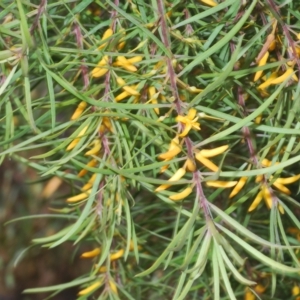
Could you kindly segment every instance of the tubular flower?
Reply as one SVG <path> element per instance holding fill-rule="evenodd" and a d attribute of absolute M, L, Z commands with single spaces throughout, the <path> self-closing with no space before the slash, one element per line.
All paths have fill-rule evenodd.
<path fill-rule="evenodd" d="M 191 188 L 193 187 L 188 187 L 186 188 L 181 192 L 174 194 L 170 196 L 169 195 L 169 199 L 173 200 L 174 201 L 178 201 L 183 200 L 191 194 L 193 189 Z"/>
<path fill-rule="evenodd" d="M 196 159 L 206 167 L 214 172 L 218 172 L 219 168 L 219 167 L 214 164 L 213 162 L 208 159 L 204 157 L 199 153 L 198 152 L 195 156 Z"/>
<path fill-rule="evenodd" d="M 91 75 L 93 77 L 97 78 L 101 77 L 107 73 L 108 71 L 108 64 L 109 60 L 107 55 L 105 55 L 100 61 L 94 69 L 92 70 Z"/>
<path fill-rule="evenodd" d="M 278 77 L 274 78 L 270 78 L 263 83 L 264 84 L 259 85 L 259 87 L 258 88 L 262 90 L 266 88 L 271 85 L 274 85 L 279 84 L 283 82 L 288 78 L 289 78 L 291 75 L 294 80 L 295 81 L 299 80 L 298 79 L 296 75 L 292 73 L 294 72 L 293 68 L 289 67 L 285 72 L 285 73 Z"/>
<path fill-rule="evenodd" d="M 213 149 L 204 149 L 199 152 L 201 155 L 202 156 L 206 158 L 210 158 L 221 154 L 225 152 L 228 148 L 229 146 L 227 145 L 223 145 L 225 146 L 221 146 Z"/>
<path fill-rule="evenodd" d="M 94 167 L 97 163 L 97 161 L 98 160 L 94 159 L 90 161 L 85 165 L 89 167 Z M 78 174 L 77 176 L 80 177 L 82 177 L 87 174 L 88 170 L 84 169 L 82 169 Z"/>
<path fill-rule="evenodd" d="M 85 126 L 79 133 L 76 138 L 72 141 L 66 149 L 67 151 L 71 150 L 79 143 L 80 139 L 86 132 L 88 128 L 88 126 Z"/>
<path fill-rule="evenodd" d="M 128 71 L 132 72 L 136 72 L 137 70 L 137 68 L 133 65 L 136 63 L 141 61 L 142 59 L 142 57 L 140 56 L 136 56 L 129 59 L 123 56 L 118 56 L 116 60 L 117 61 L 113 63 L 114 66 L 118 66 L 123 68 Z"/>
<path fill-rule="evenodd" d="M 256 296 L 253 294 L 249 288 L 246 288 L 246 293 L 244 295 L 244 300 L 256 300 Z"/>
<path fill-rule="evenodd" d="M 207 186 L 211 187 L 222 188 L 230 188 L 234 186 L 239 182 L 236 181 L 208 181 L 206 182 Z"/>
<path fill-rule="evenodd" d="M 77 108 L 71 117 L 71 120 L 75 120 L 78 119 L 83 112 L 86 107 L 87 107 L 87 103 L 85 101 L 81 101 L 83 102 L 80 102 Z"/>
<path fill-rule="evenodd" d="M 204 4 L 208 5 L 209 6 L 214 7 L 218 5 L 219 4 L 212 0 L 198 0 Z"/>
<path fill-rule="evenodd" d="M 300 300 L 300 287 L 296 285 L 292 288 L 292 295 L 295 297 L 297 297 L 293 299 L 297 300 Z"/>
<path fill-rule="evenodd" d="M 181 168 L 179 168 L 175 173 L 168 181 L 172 182 L 180 180 L 185 174 L 186 173 L 185 169 Z M 170 187 L 172 185 L 167 184 L 163 184 L 161 185 L 157 188 L 156 188 L 155 192 L 158 192 L 166 189 Z"/>
<path fill-rule="evenodd" d="M 291 184 L 295 182 L 300 179 L 300 174 L 294 176 L 286 178 L 279 178 L 275 180 L 272 184 L 273 185 L 279 190 L 284 193 L 290 196 L 291 192 L 287 187 L 286 189 L 285 185 Z"/>
<path fill-rule="evenodd" d="M 111 36 L 113 35 L 113 30 L 110 28 L 108 28 L 104 33 L 101 39 L 101 41 L 103 41 L 107 39 Z M 100 50 L 106 47 L 107 43 L 106 41 L 105 43 L 104 43 L 98 47 L 98 50 Z"/>
<path fill-rule="evenodd" d="M 120 258 L 124 255 L 124 249 L 122 249 L 116 252 L 117 253 L 110 254 L 110 261 L 112 261 L 116 260 Z"/>
<path fill-rule="evenodd" d="M 241 177 L 240 179 L 234 188 L 231 192 L 229 196 L 229 198 L 232 198 L 239 193 L 246 183 L 248 178 L 249 177 Z"/>
<path fill-rule="evenodd" d="M 92 187 L 97 175 L 98 174 L 94 173 L 87 183 L 81 188 L 82 191 L 86 191 L 90 189 L 91 187 L 92 189 Z"/>
<path fill-rule="evenodd" d="M 258 63 L 258 66 L 264 66 L 266 63 L 269 56 L 269 53 L 268 50 L 260 60 Z M 264 71 L 257 71 L 255 74 L 254 79 L 253 81 L 255 82 L 262 76 L 263 72 Z"/>
<path fill-rule="evenodd" d="M 156 93 L 156 88 L 154 86 L 150 86 L 148 89 L 149 100 L 150 98 L 149 102 L 153 104 L 157 104 L 157 98 L 159 95 L 159 93 Z M 158 116 L 160 112 L 159 108 L 154 108 L 155 113 L 156 113 Z"/>
<path fill-rule="evenodd" d="M 101 252 L 101 248 L 96 248 L 90 251 L 86 252 L 85 252 L 81 254 L 81 258 L 92 258 L 98 256 Z"/>
<path fill-rule="evenodd" d="M 115 282 L 111 280 L 109 280 L 109 285 L 111 290 L 116 294 L 118 294 L 117 288 Z"/>
<path fill-rule="evenodd" d="M 271 209 L 273 204 L 273 197 L 271 193 L 270 188 L 265 184 L 263 184 L 261 188 L 261 191 L 259 192 L 254 200 L 248 210 L 248 212 L 251 212 L 257 208 L 263 198 L 268 208 Z M 281 213 L 284 214 L 284 210 L 283 207 L 279 204 L 278 203 L 278 208 Z"/>
<path fill-rule="evenodd" d="M 78 296 L 86 295 L 87 294 L 94 290 L 102 285 L 102 281 L 98 281 L 96 282 L 84 289 L 80 291 L 79 290 Z"/>
<path fill-rule="evenodd" d="M 70 203 L 73 203 L 81 201 L 87 199 L 91 192 L 91 188 L 90 190 L 88 190 L 80 194 L 67 198 L 67 200 L 66 201 Z"/>
<path fill-rule="evenodd" d="M 179 144 L 179 139 L 177 135 L 171 142 L 169 147 L 168 151 L 159 155 L 158 158 L 163 160 L 165 161 L 169 161 L 173 158 L 178 154 L 181 152 L 181 147 Z M 166 170 L 167 170 L 169 165 L 165 165 L 161 167 L 160 172 L 161 173 L 162 173 Z"/>
<path fill-rule="evenodd" d="M 179 139 L 177 135 L 171 142 L 169 147 L 168 151 L 159 155 L 158 158 L 164 160 L 171 159 L 175 156 L 181 152 L 181 147 L 179 143 Z"/>
<path fill-rule="evenodd" d="M 98 154 L 101 149 L 101 143 L 99 139 L 96 139 L 91 143 L 95 146 L 91 147 L 93 148 L 91 149 L 84 154 L 85 156 L 89 156 Z"/>
<path fill-rule="evenodd" d="M 130 95 L 132 95 L 137 96 L 141 94 L 135 89 L 136 87 L 137 86 L 131 87 L 125 84 L 127 83 L 120 77 L 116 77 L 118 78 L 116 79 L 118 84 L 122 87 L 122 89 Z"/>
<path fill-rule="evenodd" d="M 130 94 L 126 91 L 123 92 L 117 96 L 116 95 L 115 99 L 117 102 L 122 100 L 125 99 L 125 98 L 130 96 Z"/>
<path fill-rule="evenodd" d="M 99 132 L 102 134 L 106 131 L 108 130 L 109 131 L 112 133 L 114 132 L 113 129 L 113 127 L 111 121 L 109 117 L 103 117 L 102 120 L 102 122 L 99 129 Z"/>
<path fill-rule="evenodd" d="M 188 158 L 186 161 L 185 166 L 186 170 L 190 172 L 194 172 L 196 170 L 196 166 L 194 162 L 191 158 Z"/>
<path fill-rule="evenodd" d="M 183 131 L 180 135 L 179 133 L 179 137 L 184 137 L 188 134 L 191 129 L 200 130 L 200 123 L 196 122 L 198 119 L 198 117 L 196 117 L 197 111 L 193 108 L 192 107 L 189 111 L 187 116 L 184 116 L 178 115 L 175 120 L 184 124 L 185 126 Z"/>
<path fill-rule="evenodd" d="M 218 172 L 219 168 L 211 161 L 207 158 L 213 157 L 219 155 L 223 153 L 227 150 L 229 146 L 228 145 L 224 145 L 216 148 L 210 149 L 204 149 L 198 152 L 195 156 L 196 159 L 206 167 L 214 172 Z"/>

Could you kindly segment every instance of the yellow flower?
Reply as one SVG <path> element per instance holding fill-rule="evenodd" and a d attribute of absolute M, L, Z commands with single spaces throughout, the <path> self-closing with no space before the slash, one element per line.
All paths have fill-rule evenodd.
<path fill-rule="evenodd" d="M 83 102 L 80 102 L 77 108 L 71 117 L 71 120 L 75 120 L 79 118 L 82 113 L 87 106 L 87 103 L 85 101 L 81 101 Z"/>
<path fill-rule="evenodd" d="M 227 150 L 229 146 L 228 145 L 224 145 L 224 146 L 217 147 L 212 149 L 204 149 L 199 152 L 195 155 L 195 158 L 206 167 L 214 172 L 218 172 L 219 168 L 213 162 L 208 159 L 209 158 L 219 155 L 223 153 Z"/>
<path fill-rule="evenodd" d="M 102 285 L 102 281 L 97 281 L 86 288 L 80 291 L 79 290 L 78 296 L 86 295 L 87 294 L 94 290 Z"/>
<path fill-rule="evenodd" d="M 241 177 L 240 179 L 234 188 L 231 192 L 229 196 L 229 198 L 232 198 L 239 193 L 246 183 L 248 178 L 249 177 Z"/>
<path fill-rule="evenodd" d="M 204 4 L 208 5 L 209 6 L 214 7 L 218 5 L 219 4 L 212 0 L 198 0 Z"/>
<path fill-rule="evenodd" d="M 172 200 L 175 201 L 183 200 L 191 194 L 193 190 L 192 187 L 188 187 L 186 188 L 181 192 L 174 194 L 168 197 Z"/>
<path fill-rule="evenodd" d="M 95 257 L 99 255 L 101 251 L 101 248 L 96 248 L 90 251 L 86 252 L 85 252 L 81 254 L 81 258 L 91 258 Z"/>
<path fill-rule="evenodd" d="M 292 295 L 295 296 L 299 296 L 293 299 L 297 300 L 300 300 L 300 287 L 296 285 L 292 288 Z"/>
<path fill-rule="evenodd" d="M 80 194 L 76 195 L 72 197 L 67 198 L 67 200 L 66 201 L 70 203 L 78 202 L 84 200 L 88 198 L 91 192 L 91 189 L 88 190 Z"/>
<path fill-rule="evenodd" d="M 208 181 L 206 182 L 207 186 L 211 187 L 222 188 L 230 188 L 234 186 L 239 182 L 236 181 Z"/>
<path fill-rule="evenodd" d="M 185 174 L 186 173 L 185 169 L 181 168 L 179 168 L 175 173 L 168 181 L 172 182 L 180 180 Z M 166 189 L 170 187 L 172 185 L 167 184 L 163 184 L 161 185 L 157 188 L 156 188 L 155 192 L 158 192 Z"/>
<path fill-rule="evenodd" d="M 100 61 L 94 69 L 92 70 L 91 75 L 93 77 L 98 78 L 104 75 L 108 72 L 108 64 L 109 60 L 107 55 L 105 55 Z"/>
<path fill-rule="evenodd" d="M 66 149 L 67 151 L 71 150 L 79 143 L 80 139 L 86 132 L 88 128 L 88 126 L 85 126 L 79 133 L 75 139 L 70 143 Z"/>
<path fill-rule="evenodd" d="M 161 153 L 158 157 L 158 159 L 161 159 L 165 161 L 169 161 L 181 152 L 181 147 L 179 143 L 179 139 L 177 135 L 171 142 L 169 146 L 169 148 L 167 152 Z M 166 170 L 168 169 L 168 165 L 165 165 L 161 167 L 160 173 L 162 173 Z"/>
<path fill-rule="evenodd" d="M 191 109 L 190 109 L 187 116 L 178 115 L 175 120 L 184 124 L 185 126 L 183 131 L 180 135 L 179 133 L 179 137 L 184 137 L 188 134 L 191 129 L 200 130 L 200 123 L 196 122 L 199 119 L 196 116 L 197 111 L 193 108 Z"/>
<path fill-rule="evenodd" d="M 261 58 L 258 64 L 258 66 L 264 66 L 266 63 L 269 56 L 269 52 L 267 50 L 265 54 L 262 58 Z M 254 79 L 253 81 L 255 82 L 262 76 L 263 72 L 262 69 L 261 71 L 257 71 L 255 74 Z"/>
<path fill-rule="evenodd" d="M 101 39 L 101 41 L 103 41 L 109 38 L 109 37 L 113 35 L 113 30 L 110 28 L 108 28 L 104 33 Z M 99 50 L 103 49 L 107 44 L 107 42 L 104 43 L 98 47 Z"/>
<path fill-rule="evenodd" d="M 98 160 L 94 159 L 90 161 L 85 165 L 89 167 L 94 167 L 97 163 L 97 161 Z M 78 174 L 77 176 L 80 177 L 82 177 L 87 174 L 88 170 L 84 169 L 82 169 Z"/>
<path fill-rule="evenodd" d="M 264 183 L 261 187 L 261 191 L 259 192 L 254 200 L 248 210 L 248 212 L 251 212 L 257 208 L 263 198 L 268 208 L 271 209 L 273 204 L 273 197 L 270 188 L 265 184 Z M 281 213 L 284 214 L 284 210 L 282 206 L 279 204 L 278 203 L 278 208 Z"/>
<path fill-rule="evenodd" d="M 122 257 L 124 253 L 124 249 L 122 249 L 116 252 L 117 253 L 110 254 L 110 261 L 113 261 L 118 259 Z"/>

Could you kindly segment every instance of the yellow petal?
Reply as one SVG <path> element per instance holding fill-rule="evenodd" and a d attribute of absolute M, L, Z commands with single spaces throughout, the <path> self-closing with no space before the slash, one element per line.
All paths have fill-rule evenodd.
<path fill-rule="evenodd" d="M 196 166 L 193 160 L 189 158 L 188 158 L 185 164 L 186 168 L 186 170 L 190 172 L 194 172 L 196 170 Z"/>
<path fill-rule="evenodd" d="M 284 215 L 284 209 L 281 204 L 278 204 L 278 209 L 282 215 L 283 213 Z M 299 298 L 299 300 L 300 300 L 300 299 Z"/>
<path fill-rule="evenodd" d="M 110 28 L 108 28 L 104 33 L 101 40 L 103 40 L 101 41 L 108 39 L 111 35 L 112 37 L 113 32 L 114 31 Z M 99 50 L 103 49 L 107 44 L 107 42 L 104 43 L 98 47 Z"/>
<path fill-rule="evenodd" d="M 192 193 L 193 189 L 190 187 L 188 187 L 181 192 L 174 194 L 168 197 L 172 200 L 175 201 L 183 200 L 184 199 Z"/>
<path fill-rule="evenodd" d="M 121 77 L 117 77 L 116 80 L 118 84 L 118 85 L 122 86 L 126 84 L 125 79 L 124 81 Z"/>
<path fill-rule="evenodd" d="M 273 204 L 272 197 L 271 193 L 268 187 L 266 186 L 264 186 L 263 191 L 263 197 L 268 208 L 271 209 Z"/>
<path fill-rule="evenodd" d="M 123 86 L 122 88 L 131 95 L 137 96 L 141 94 L 136 90 L 133 88 L 129 86 Z"/>
<path fill-rule="evenodd" d="M 214 7 L 218 5 L 219 4 L 212 0 L 201 0 L 199 1 L 209 6 Z"/>
<path fill-rule="evenodd" d="M 87 199 L 91 192 L 91 189 L 86 191 L 85 192 L 72 197 L 67 198 L 67 200 L 66 201 L 70 203 L 78 202 L 83 200 Z"/>
<path fill-rule="evenodd" d="M 92 70 L 91 75 L 93 77 L 98 78 L 102 76 L 108 72 L 108 68 L 107 68 L 109 60 L 108 56 L 106 54 L 100 61 L 94 69 Z"/>
<path fill-rule="evenodd" d="M 44 198 L 48 198 L 52 196 L 55 192 L 59 188 L 63 181 L 62 180 L 60 177 L 55 176 L 51 178 L 43 189 L 42 193 L 42 197 Z"/>
<path fill-rule="evenodd" d="M 143 60 L 143 57 L 141 56 L 134 56 L 136 57 L 129 58 L 127 59 L 127 63 L 132 64 L 137 63 Z"/>
<path fill-rule="evenodd" d="M 150 86 L 148 89 L 149 98 L 151 99 L 155 94 L 156 92 L 156 88 L 154 86 Z"/>
<path fill-rule="evenodd" d="M 105 273 L 107 271 L 107 267 L 105 266 L 101 266 L 98 270 L 99 273 Z"/>
<path fill-rule="evenodd" d="M 159 155 L 158 158 L 162 160 L 166 160 L 166 159 L 168 160 L 173 158 L 178 154 L 181 152 L 181 147 L 177 146 L 178 147 L 174 148 L 173 149 Z"/>
<path fill-rule="evenodd" d="M 161 185 L 155 189 L 155 192 L 157 192 L 168 189 L 171 185 L 167 184 L 162 184 L 164 185 Z"/>
<path fill-rule="evenodd" d="M 178 136 L 181 137 L 185 137 L 189 132 L 192 128 L 192 125 L 190 124 L 185 124 L 184 129 Z"/>
<path fill-rule="evenodd" d="M 168 181 L 172 181 L 171 182 L 179 180 L 184 176 L 186 172 L 185 169 L 181 168 L 179 168 L 175 173 Z M 160 192 L 158 191 L 164 190 L 171 186 L 172 185 L 164 184 L 160 186 L 154 191 L 156 192 Z"/>
<path fill-rule="evenodd" d="M 94 155 L 98 154 L 101 149 L 101 144 L 100 140 L 96 139 L 96 141 L 95 139 L 93 143 L 94 145 L 95 146 L 84 154 L 86 156 Z"/>
<path fill-rule="evenodd" d="M 87 106 L 87 103 L 85 101 L 81 101 L 83 102 L 80 102 L 78 106 L 77 107 L 77 108 L 71 117 L 71 120 L 75 120 L 79 118 L 82 113 Z"/>
<path fill-rule="evenodd" d="M 80 291 L 79 290 L 78 296 L 86 295 L 87 294 L 94 290 L 102 285 L 102 281 L 98 281 L 94 283 L 88 287 Z"/>
<path fill-rule="evenodd" d="M 195 156 L 196 159 L 205 166 L 209 169 L 213 171 L 214 172 L 218 172 L 219 168 L 212 162 L 206 158 L 204 157 L 199 153 L 198 152 Z"/>
<path fill-rule="evenodd" d="M 192 108 L 188 111 L 187 118 L 191 120 L 192 120 L 196 117 L 197 111 L 196 109 Z"/>
<path fill-rule="evenodd" d="M 257 175 L 255 181 L 257 183 L 261 182 L 263 179 L 263 175 Z"/>
<path fill-rule="evenodd" d="M 278 182 L 277 183 L 277 179 L 272 185 L 274 186 L 279 190 L 285 194 L 290 195 L 291 193 L 291 191 L 282 184 Z"/>
<path fill-rule="evenodd" d="M 109 280 L 109 285 L 111 290 L 116 294 L 118 294 L 117 288 L 115 283 L 113 282 L 115 281 Z"/>
<path fill-rule="evenodd" d="M 289 76 L 293 74 L 294 70 L 291 68 L 287 68 L 286 72 L 282 75 L 278 77 L 277 78 L 272 80 L 271 83 L 273 85 L 275 84 L 279 84 L 285 81 Z"/>
<path fill-rule="evenodd" d="M 87 252 L 82 253 L 80 257 L 83 258 L 90 258 L 95 257 L 99 255 L 101 251 L 101 248 L 96 248 L 92 250 Z"/>
<path fill-rule="evenodd" d="M 236 185 L 237 183 L 237 181 L 206 181 L 207 186 L 211 187 L 222 188 L 230 188 Z"/>
<path fill-rule="evenodd" d="M 256 209 L 259 204 L 263 198 L 263 191 L 260 191 L 257 195 L 255 199 L 252 203 L 248 210 L 248 212 L 250 212 Z"/>
<path fill-rule="evenodd" d="M 260 284 L 257 284 L 254 288 L 255 292 L 259 293 L 260 294 L 264 293 L 266 289 L 266 287 Z"/>
<path fill-rule="evenodd" d="M 239 193 L 244 186 L 246 184 L 247 180 L 248 177 L 241 177 L 237 184 L 231 192 L 229 196 L 229 198 L 232 198 Z"/>
<path fill-rule="evenodd" d="M 117 253 L 110 254 L 110 261 L 113 261 L 118 259 L 122 257 L 124 253 L 124 249 L 122 249 L 116 252 Z"/>
<path fill-rule="evenodd" d="M 184 176 L 186 172 L 185 169 L 181 168 L 179 168 L 175 173 L 168 181 L 176 181 L 180 179 Z"/>
<path fill-rule="evenodd" d="M 95 67 L 97 68 L 93 69 L 92 74 L 91 72 L 92 77 L 97 78 L 99 78 L 103 76 L 108 72 L 108 68 L 104 67 Z"/>
<path fill-rule="evenodd" d="M 136 72 L 137 70 L 137 69 L 134 65 L 130 64 L 121 64 L 120 66 L 124 68 L 124 69 L 132 72 Z"/>
<path fill-rule="evenodd" d="M 256 300 L 256 297 L 248 288 L 247 291 L 244 296 L 244 300 Z"/>
<path fill-rule="evenodd" d="M 258 64 L 258 66 L 262 66 L 265 65 L 269 56 L 269 52 L 267 51 L 261 59 Z M 263 72 L 262 69 L 261 71 L 257 71 L 255 74 L 254 79 L 253 81 L 255 82 L 262 76 Z"/>
<path fill-rule="evenodd" d="M 120 42 L 117 46 L 117 50 L 121 51 L 119 50 L 121 50 L 125 47 L 126 43 L 127 42 L 124 41 Z"/>
<path fill-rule="evenodd" d="M 72 141 L 66 149 L 67 151 L 71 150 L 79 143 L 80 139 L 80 137 L 82 137 L 84 135 L 88 128 L 88 126 L 85 126 L 79 133 L 76 138 Z"/>
<path fill-rule="evenodd" d="M 125 91 L 123 92 L 116 97 L 115 98 L 116 101 L 120 101 L 126 98 L 127 97 L 131 95 L 126 91 Z"/>
<path fill-rule="evenodd" d="M 284 178 L 278 178 L 275 182 L 282 184 L 290 184 L 295 182 L 300 179 L 300 174 L 290 177 Z"/>
<path fill-rule="evenodd" d="M 199 152 L 203 157 L 208 158 L 216 156 L 221 154 L 225 152 L 229 147 L 228 145 L 223 145 L 225 146 L 221 146 L 213 149 L 204 149 Z"/>
<path fill-rule="evenodd" d="M 92 160 L 87 163 L 88 168 L 89 167 L 93 167 L 97 164 L 97 160 L 95 159 Z M 86 173 L 87 175 L 88 170 L 84 169 L 82 169 L 78 174 L 77 176 L 79 177 L 83 177 Z"/>

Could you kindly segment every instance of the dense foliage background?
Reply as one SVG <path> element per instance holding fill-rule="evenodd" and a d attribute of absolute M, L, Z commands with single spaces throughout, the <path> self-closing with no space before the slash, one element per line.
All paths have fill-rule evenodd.
<path fill-rule="evenodd" d="M 76 0 L 56 1 L 4 1 L 0 2 L 0 98 L 1 224 L 1 286 L 8 295 L 12 289 L 16 289 L 16 299 L 142 299 L 300 299 L 299 272 L 300 211 L 299 207 L 300 63 L 300 1 L 238 1 L 234 0 L 164 1 L 109 1 Z"/>

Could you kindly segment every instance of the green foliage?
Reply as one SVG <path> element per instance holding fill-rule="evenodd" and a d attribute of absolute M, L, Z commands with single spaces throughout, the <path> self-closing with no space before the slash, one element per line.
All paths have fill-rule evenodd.
<path fill-rule="evenodd" d="M 272 0 L 256 1 L 153 1 L 42 1 L 37 3 L 18 0 L 2 2 L 0 14 L 0 63 L 1 71 L 0 160 L 10 157 L 37 170 L 42 178 L 49 178 L 51 195 L 51 178 L 59 178 L 72 186 L 73 194 L 66 199 L 57 200 L 51 204 L 56 213 L 48 216 L 66 219 L 70 224 L 51 236 L 33 239 L 33 244 L 52 248 L 69 241 L 88 250 L 82 255 L 92 271 L 71 282 L 49 287 L 30 289 L 26 293 L 53 292 L 52 296 L 66 288 L 78 286 L 78 299 L 243 299 L 282 299 L 298 293 L 299 271 L 299 178 L 298 174 L 300 125 L 299 120 L 300 94 L 299 75 L 299 1 L 280 3 Z M 37 148 L 40 154 L 28 159 L 22 153 Z"/>

